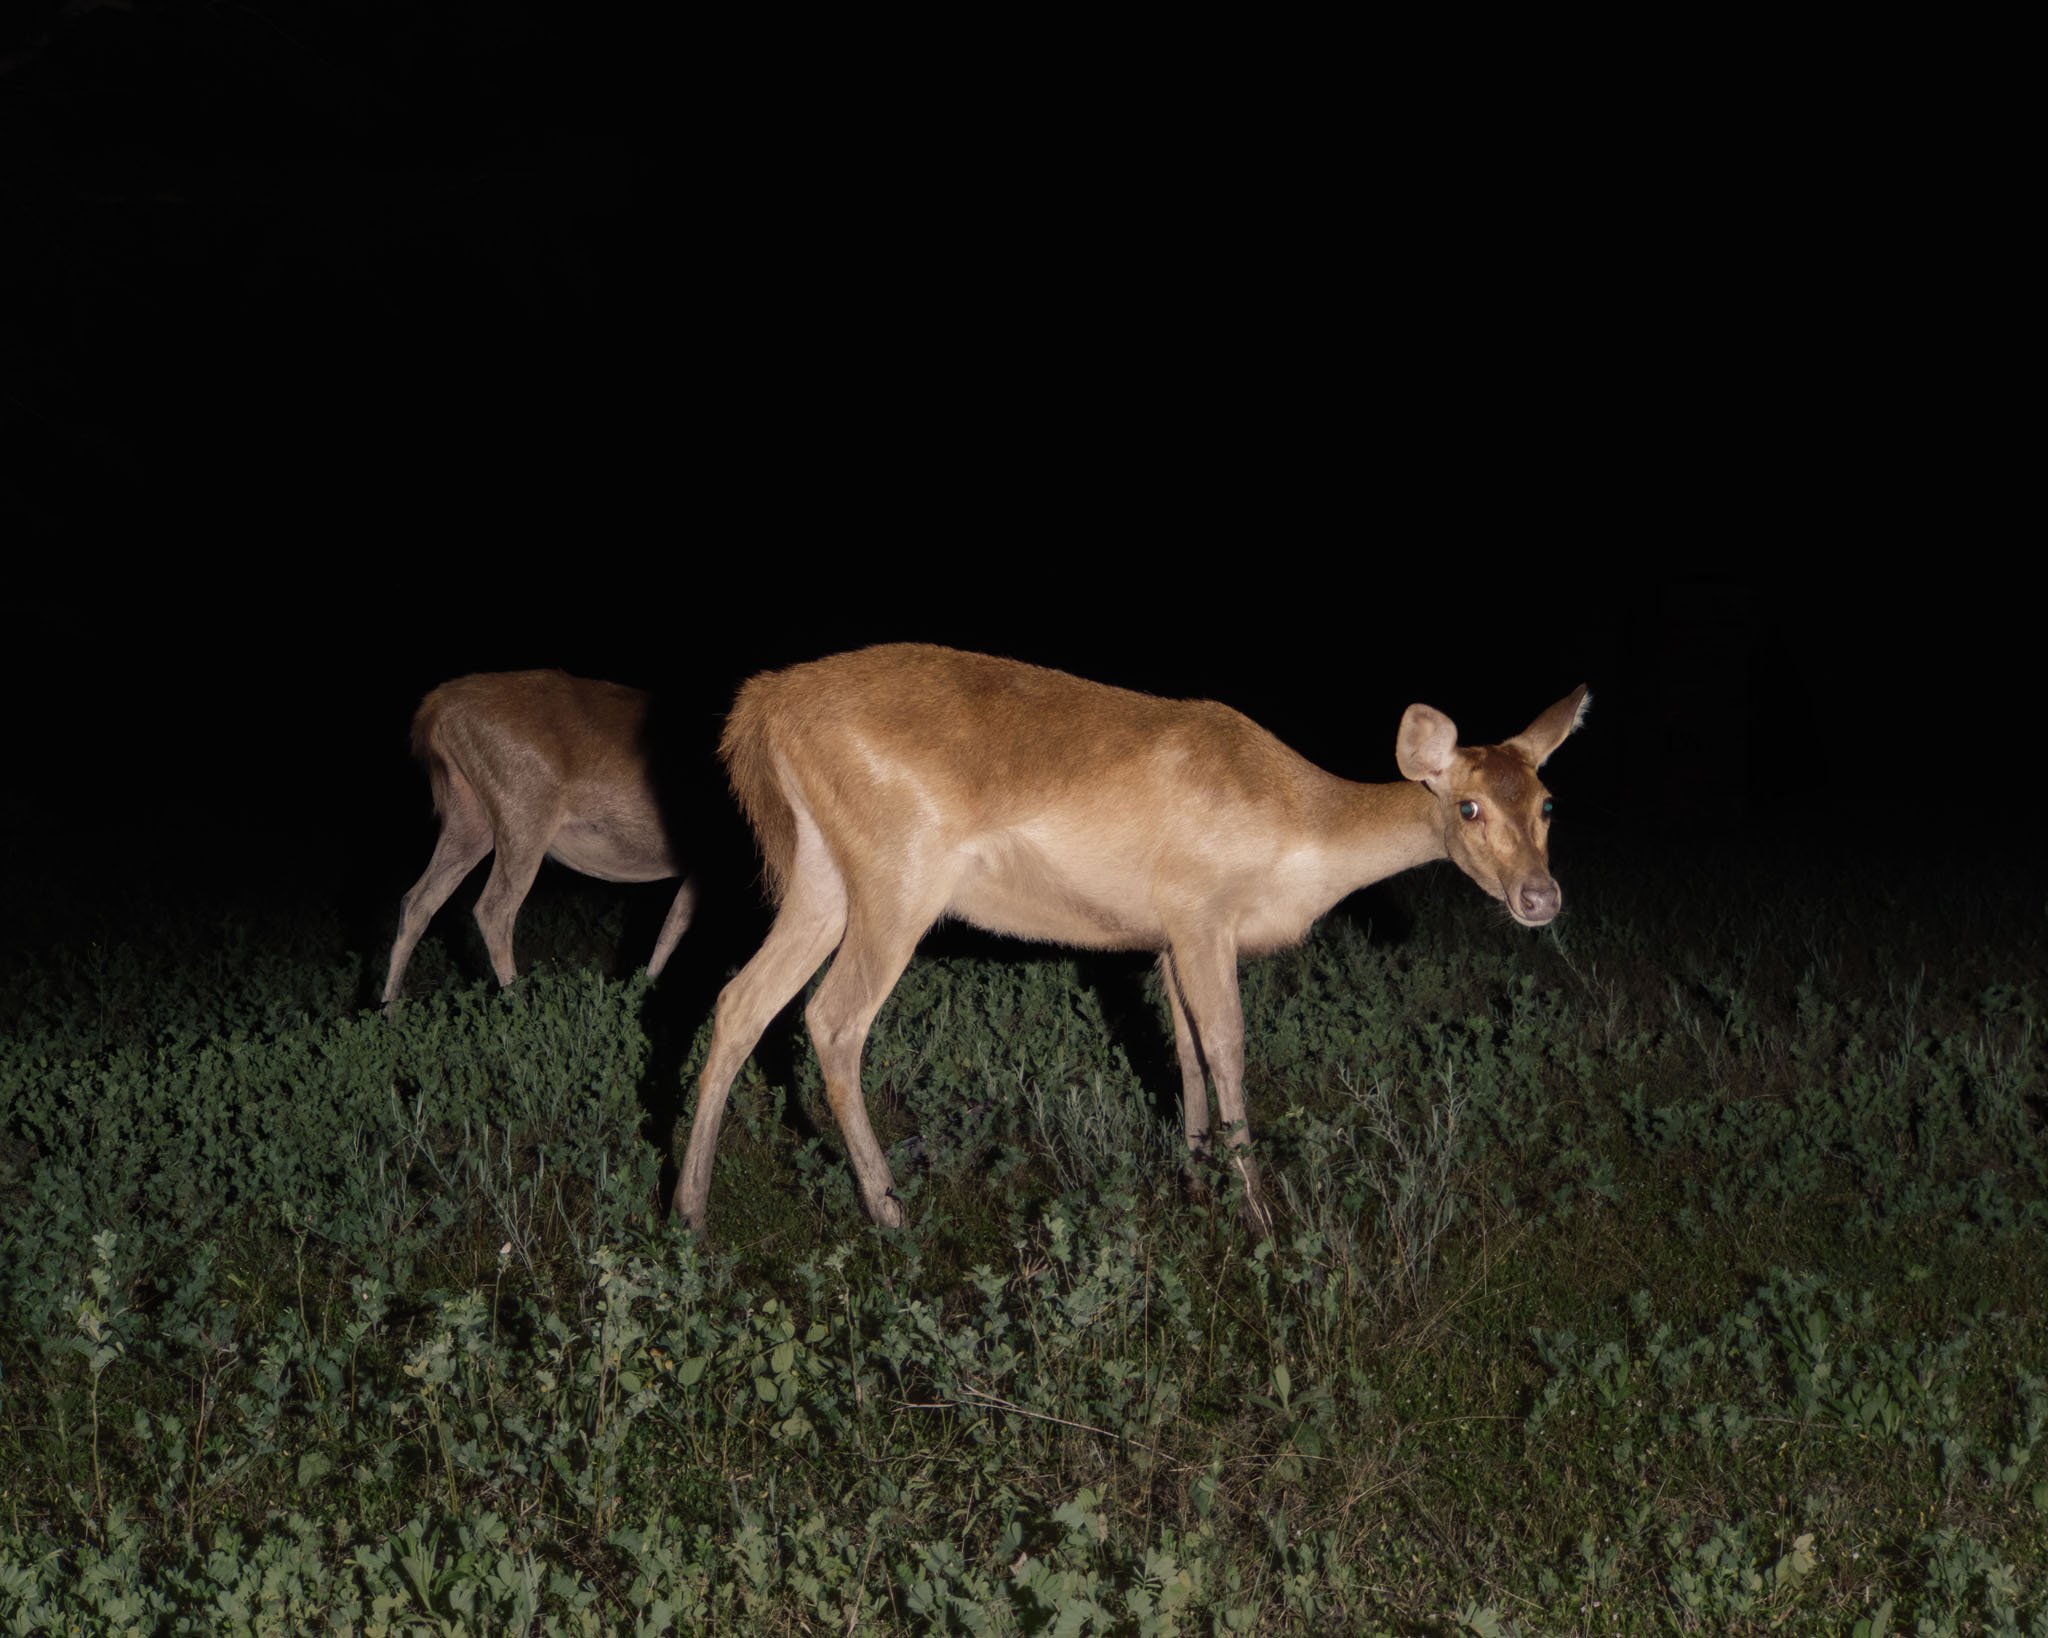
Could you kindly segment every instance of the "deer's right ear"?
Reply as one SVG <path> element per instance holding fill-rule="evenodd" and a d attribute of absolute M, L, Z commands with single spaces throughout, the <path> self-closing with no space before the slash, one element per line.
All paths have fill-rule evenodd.
<path fill-rule="evenodd" d="M 1397 737 L 1397 764 L 1404 778 L 1419 782 L 1442 778 L 1449 770 L 1457 744 L 1457 729 L 1449 717 L 1427 705 L 1417 703 L 1408 707 L 1403 716 Z"/>

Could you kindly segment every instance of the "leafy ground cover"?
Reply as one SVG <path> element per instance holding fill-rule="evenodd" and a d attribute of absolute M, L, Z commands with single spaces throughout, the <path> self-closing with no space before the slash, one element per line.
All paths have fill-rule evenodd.
<path fill-rule="evenodd" d="M 1171 1119 L 1178 1093 L 1155 983 L 1140 965 L 941 945 L 912 968 L 876 1028 L 869 1100 L 911 1210 L 904 1232 L 866 1227 L 794 1011 L 735 1091 L 704 1240 L 663 1223 L 663 1168 L 706 1031 L 659 988 L 621 978 L 617 914 L 580 890 L 521 918 L 530 976 L 502 997 L 461 979 L 463 928 L 424 948 L 396 1021 L 358 1010 L 365 961 L 321 915 L 203 917 L 136 906 L 13 961 L 0 983 L 0 1626 L 14 1632 L 1836 1633 L 2048 1633 L 2048 1379 L 2041 898 L 1984 883 L 1702 861 L 1688 877 L 1575 860 L 1572 909 L 1553 933 L 1527 935 L 1448 873 L 1413 875 L 1368 901 L 1381 929 L 1336 916 L 1302 950 L 1245 967 L 1251 1107 L 1282 1212 L 1274 1239 L 1253 1244 L 1229 1209 L 1227 1175 L 1190 1178 Z"/>

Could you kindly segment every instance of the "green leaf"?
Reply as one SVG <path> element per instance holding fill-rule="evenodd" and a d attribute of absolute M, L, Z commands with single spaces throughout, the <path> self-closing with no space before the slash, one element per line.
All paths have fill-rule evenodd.
<path fill-rule="evenodd" d="M 1805 1533 L 1795 1538 L 1791 1551 L 1782 1557 L 1774 1568 L 1774 1583 L 1781 1587 L 1795 1581 L 1804 1579 L 1815 1567 L 1816 1559 L 1812 1550 L 1814 1539 L 1813 1533 Z"/>

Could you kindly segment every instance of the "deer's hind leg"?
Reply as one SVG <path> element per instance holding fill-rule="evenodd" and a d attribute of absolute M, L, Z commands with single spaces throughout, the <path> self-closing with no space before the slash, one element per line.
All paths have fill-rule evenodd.
<path fill-rule="evenodd" d="M 949 879 L 911 864 L 886 883 L 867 878 L 849 908 L 845 936 L 830 970 L 807 1008 L 806 1019 L 825 1079 L 828 1098 L 845 1140 L 865 1211 L 873 1221 L 886 1227 L 903 1226 L 903 1206 L 895 1194 L 893 1176 L 869 1121 L 860 1080 L 862 1049 L 874 1019 L 898 981 L 923 934 L 943 912 L 950 895 Z"/>
<path fill-rule="evenodd" d="M 698 1099 L 685 1157 L 673 1196 L 673 1212 L 687 1227 L 702 1228 L 706 1220 L 713 1159 L 732 1082 L 767 1028 L 841 941 L 847 922 L 847 888 L 813 821 L 799 808 L 795 856 L 781 908 L 760 950 L 721 992 L 716 1003 L 713 1039 L 699 1081 Z"/>
<path fill-rule="evenodd" d="M 492 828 L 474 789 L 452 768 L 446 782 L 440 832 L 426 871 L 404 897 L 382 997 L 383 1008 L 390 1011 L 398 997 L 403 974 L 417 944 L 436 912 L 493 846 Z"/>
<path fill-rule="evenodd" d="M 520 805 L 502 804 L 492 814 L 496 851 L 489 877 L 474 911 L 498 984 L 509 987 L 517 976 L 513 945 L 513 927 L 561 821 L 559 795 L 553 800 Z"/>

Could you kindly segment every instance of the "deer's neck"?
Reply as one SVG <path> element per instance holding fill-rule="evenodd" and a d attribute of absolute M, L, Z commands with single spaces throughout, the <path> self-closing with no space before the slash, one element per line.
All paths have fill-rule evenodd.
<path fill-rule="evenodd" d="M 1353 891 L 1405 870 L 1446 856 L 1436 799 L 1420 785 L 1406 780 L 1383 784 L 1362 784 L 1334 779 L 1324 810 L 1322 845 L 1334 875 L 1345 883 L 1344 892 Z"/>

